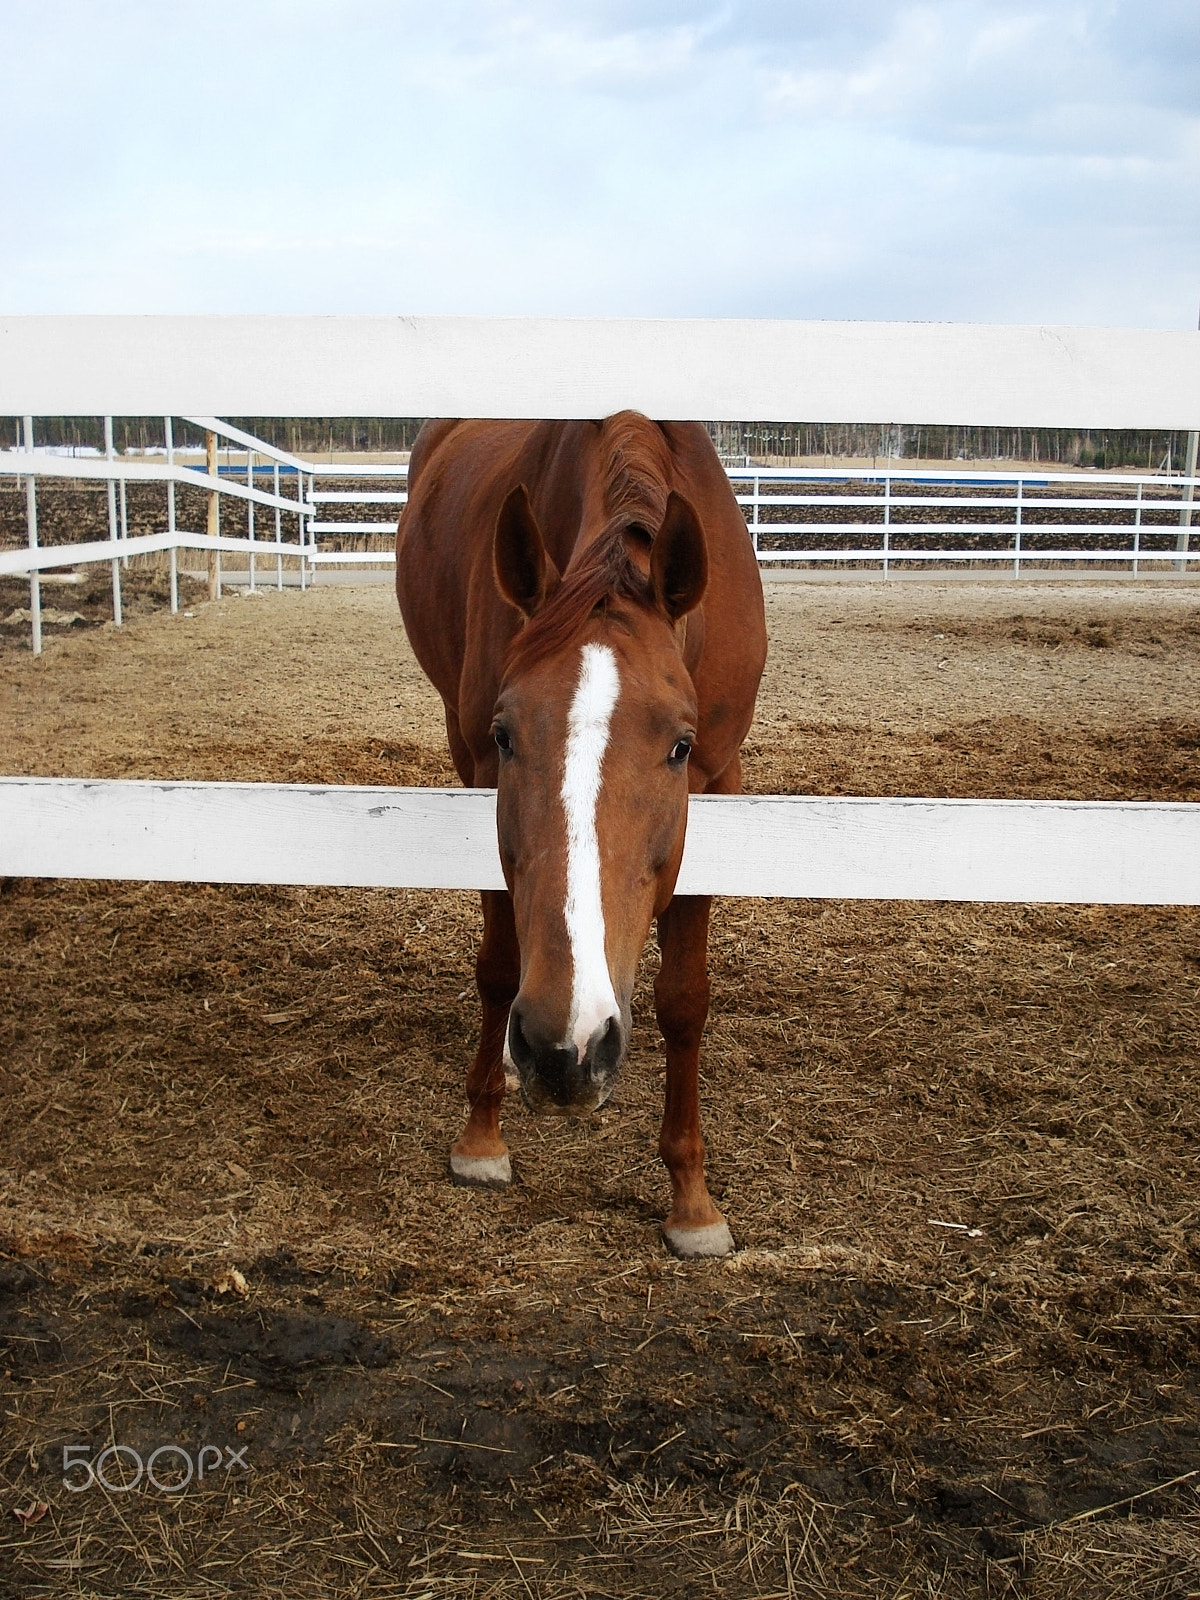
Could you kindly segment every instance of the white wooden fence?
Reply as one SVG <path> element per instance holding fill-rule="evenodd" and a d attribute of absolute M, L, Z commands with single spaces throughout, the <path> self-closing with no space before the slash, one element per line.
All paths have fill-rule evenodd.
<path fill-rule="evenodd" d="M 1200 571 L 1200 549 L 1191 545 L 1194 494 L 1199 483 L 1192 460 L 1185 474 L 1022 471 L 934 471 L 898 463 L 870 469 L 733 467 L 726 469 L 761 565 L 878 571 L 885 576 L 903 569 L 969 566 L 996 573 L 1091 567 L 1137 575 Z M 155 551 L 191 550 L 242 555 L 254 587 L 257 561 L 274 556 L 280 585 L 284 557 L 299 563 L 302 587 L 311 569 L 322 566 L 393 565 L 391 541 L 407 492 L 406 464 L 317 463 L 301 459 L 212 416 L 186 419 L 238 447 L 239 465 L 212 476 L 172 460 L 70 457 L 28 451 L 34 419 L 25 418 L 25 450 L 0 453 L 0 472 L 26 481 L 28 541 L 24 549 L 0 550 L 0 575 L 26 573 Z M 39 478 L 105 480 L 120 490 L 110 506 L 110 541 L 39 546 L 35 487 Z M 182 485 L 246 503 L 251 509 L 247 536 L 218 540 L 176 526 L 174 493 Z M 126 485 L 163 483 L 167 528 L 127 543 Z M 274 514 L 274 537 L 256 531 L 255 507 Z M 281 495 L 280 470 L 296 479 L 295 496 Z M 273 492 L 257 487 L 264 471 L 275 474 Z M 350 506 L 365 507 L 372 520 L 345 514 Z M 317 488 L 318 481 L 334 477 L 341 487 Z M 165 418 L 164 433 L 170 438 L 173 418 Z"/>
<path fill-rule="evenodd" d="M 591 417 L 633 406 L 657 417 L 1194 430 L 1200 420 L 1200 333 L 1118 330 L 816 323 L 367 318 L 0 318 L 0 415 L 212 415 Z M 1200 806 L 1155 804 L 740 797 L 692 800 L 680 891 L 750 895 L 1168 904 L 1200 904 Z M 477 888 L 499 885 L 492 794 L 482 792 L 0 778 L 0 875 Z M 311 554 L 316 467 L 295 462 L 304 505 L 242 485 L 239 494 L 276 516 L 276 535 L 252 554 Z M 167 463 L 144 474 L 229 494 L 234 486 Z M 0 570 L 32 571 L 64 561 L 63 549 L 0 556 Z M 122 548 L 110 491 L 110 539 L 102 553 L 117 574 L 120 554 L 160 545 L 130 539 Z M 1189 525 L 1195 462 L 1178 500 L 1180 525 Z M 112 484 L 132 474 L 108 460 L 95 469 Z M 297 543 L 286 546 L 278 519 L 297 517 Z"/>
<path fill-rule="evenodd" d="M 692 798 L 679 892 L 751 896 L 1200 905 L 1200 806 L 1182 804 L 737 796 Z M 85 878 L 468 889 L 504 887 L 497 853 L 494 791 L 68 779 L 0 778 L 0 875 Z"/>
<path fill-rule="evenodd" d="M 0 317 L 0 415 L 467 416 L 597 418 L 629 406 L 665 419 L 951 424 L 1096 429 L 1194 429 L 1200 426 L 1200 334 L 1191 331 L 909 323 L 482 317 Z"/>
<path fill-rule="evenodd" d="M 760 565 L 815 571 L 931 572 L 956 566 L 990 574 L 1086 569 L 1137 576 L 1200 573 L 1200 550 L 1191 547 L 1197 434 L 1192 432 L 1188 475 L 936 472 L 898 466 L 873 469 L 728 468 Z M 30 639 L 35 653 L 41 652 L 40 571 L 110 561 L 115 622 L 122 622 L 121 569 L 132 555 L 164 551 L 170 554 L 170 608 L 178 610 L 177 557 L 180 550 L 198 551 L 213 561 L 218 594 L 222 554 L 241 555 L 252 590 L 260 561 L 274 557 L 276 586 L 283 587 L 285 560 L 298 566 L 301 588 L 319 565 L 384 567 L 395 562 L 390 540 L 408 491 L 406 465 L 317 463 L 301 459 L 215 417 L 189 417 L 212 437 L 238 445 L 245 485 L 226 471 L 200 472 L 175 461 L 172 417 L 164 418 L 165 457 L 160 461 L 115 456 L 111 417 L 104 418 L 109 450 L 102 459 L 37 453 L 33 418 L 23 418 L 24 449 L 0 453 L 0 470 L 26 482 L 26 546 L 0 551 L 0 575 L 30 576 Z M 37 484 L 39 478 L 107 481 L 109 540 L 42 545 L 38 533 Z M 179 485 L 205 490 L 211 499 L 231 498 L 247 507 L 247 535 L 235 538 L 177 527 L 175 494 Z M 127 513 L 128 484 L 164 484 L 166 529 L 130 538 Z M 274 515 L 274 536 L 259 533 L 255 510 Z M 349 505 L 368 506 L 374 521 L 344 515 Z M 282 494 L 281 471 L 294 476 L 295 497 Z M 319 479 L 340 479 L 337 489 L 317 489 Z M 274 477 L 271 491 L 259 487 L 263 470 Z M 323 507 L 337 507 L 342 515 L 323 521 Z M 367 487 L 346 489 L 345 480 L 366 482 Z"/>

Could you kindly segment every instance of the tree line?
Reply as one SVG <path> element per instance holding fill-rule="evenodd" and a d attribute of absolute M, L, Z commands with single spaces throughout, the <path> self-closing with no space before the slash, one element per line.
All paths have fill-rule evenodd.
<path fill-rule="evenodd" d="M 1129 467 L 1152 471 L 1182 470 L 1188 436 L 1182 431 L 1146 430 L 1102 431 L 846 423 L 710 422 L 705 425 L 726 464 L 772 460 L 826 459 L 1001 460 L 1044 462 L 1049 466 L 1106 468 Z M 411 448 L 424 418 L 260 418 L 244 417 L 223 419 L 277 447 L 302 456 L 352 452 L 405 452 Z M 68 416 L 35 418 L 35 443 L 68 447 L 104 449 L 102 417 Z M 163 446 L 164 430 L 162 417 L 114 417 L 114 445 L 121 453 Z M 176 447 L 204 447 L 204 431 L 177 418 L 173 428 Z M 19 442 L 19 418 L 8 421 L 9 440 Z"/>

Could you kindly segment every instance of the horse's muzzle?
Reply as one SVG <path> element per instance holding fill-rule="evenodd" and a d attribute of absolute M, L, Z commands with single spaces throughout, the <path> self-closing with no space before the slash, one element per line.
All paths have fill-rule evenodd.
<path fill-rule="evenodd" d="M 626 1025 L 619 1014 L 610 1015 L 593 1033 L 581 1058 L 575 1045 L 540 1037 L 535 1019 L 522 1011 L 519 1000 L 510 1013 L 507 1036 L 507 1053 L 516 1068 L 526 1106 L 536 1113 L 577 1114 L 595 1109 L 606 1102 L 613 1092 L 619 1068 L 626 1052 L 628 1037 Z"/>

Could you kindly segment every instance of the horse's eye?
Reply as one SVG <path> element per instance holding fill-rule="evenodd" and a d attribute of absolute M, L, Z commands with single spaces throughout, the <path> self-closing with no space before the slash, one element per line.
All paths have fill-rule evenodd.
<path fill-rule="evenodd" d="M 507 729 L 500 725 L 496 725 L 493 729 L 493 734 L 497 747 L 503 755 L 510 756 L 513 752 L 512 741 Z"/>
<path fill-rule="evenodd" d="M 668 760 L 670 764 L 678 766 L 686 762 L 691 753 L 692 743 L 689 738 L 680 738 L 674 745 L 669 753 Z"/>

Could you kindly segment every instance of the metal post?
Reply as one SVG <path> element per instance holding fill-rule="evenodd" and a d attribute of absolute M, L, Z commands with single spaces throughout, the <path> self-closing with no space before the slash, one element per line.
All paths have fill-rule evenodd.
<path fill-rule="evenodd" d="M 121 626 L 123 621 L 120 569 L 120 561 L 115 556 L 111 563 L 113 608 L 114 626 Z M 116 546 L 118 542 L 118 526 L 115 481 L 110 475 L 107 480 L 107 498 L 110 541 Z M 113 418 L 107 415 L 104 419 L 104 436 L 106 457 L 110 463 L 114 461 Z"/>
<path fill-rule="evenodd" d="M 282 514 L 278 503 L 275 508 L 275 537 L 277 546 L 282 542 Z M 277 591 L 283 591 L 283 560 L 282 555 L 277 553 L 276 567 Z M 273 477 L 275 499 L 279 501 L 281 484 L 280 479 L 280 468 L 277 461 L 274 466 Z"/>
<path fill-rule="evenodd" d="M 315 514 L 312 497 L 315 493 L 315 475 L 309 474 L 306 497 L 306 505 L 311 508 L 306 515 L 306 521 L 309 547 L 315 554 L 317 543 L 317 538 L 312 526 Z M 310 587 L 315 584 L 316 570 L 315 564 L 310 563 L 309 582 Z"/>
<path fill-rule="evenodd" d="M 256 585 L 256 557 L 252 550 L 248 557 L 248 590 L 254 593 Z M 247 501 L 248 535 L 249 541 L 253 544 L 255 537 L 255 507 L 253 501 Z M 251 490 L 254 486 L 254 452 L 247 447 L 247 485 Z"/>
<path fill-rule="evenodd" d="M 1137 487 L 1137 505 L 1135 509 L 1134 532 L 1134 557 L 1132 567 L 1133 576 L 1137 576 L 1139 572 L 1140 536 L 1142 521 L 1143 482 L 1139 479 Z"/>
<path fill-rule="evenodd" d="M 220 512 L 219 493 L 212 488 L 209 493 L 206 528 L 207 537 L 215 539 L 220 535 Z M 221 578 L 218 552 L 210 551 L 207 558 L 208 574 L 208 599 L 212 601 L 220 598 Z M 218 479 L 217 435 L 209 430 L 206 436 L 206 468 L 208 477 Z"/>
<path fill-rule="evenodd" d="M 1188 569 L 1187 555 L 1190 549 L 1190 532 L 1192 520 L 1192 505 L 1194 498 L 1194 481 L 1197 471 L 1198 443 L 1200 439 L 1200 431 L 1192 430 L 1188 434 L 1185 475 L 1188 480 L 1183 493 L 1184 505 L 1179 514 L 1180 531 L 1176 540 L 1176 552 L 1185 559 L 1175 561 L 1175 570 L 1186 573 Z"/>
<path fill-rule="evenodd" d="M 1016 499 L 1014 553 L 1013 573 L 1015 578 L 1019 578 L 1021 570 L 1021 561 L 1023 514 L 1023 479 L 1018 479 L 1016 487 Z"/>
<path fill-rule="evenodd" d="M 119 481 L 120 534 L 122 541 L 128 540 L 127 489 L 125 480 L 123 476 Z M 127 554 L 122 557 L 123 566 L 127 571 L 129 564 L 129 558 Z"/>
<path fill-rule="evenodd" d="M 176 546 L 172 543 L 169 550 L 170 584 L 170 608 L 173 615 L 178 612 L 178 555 Z M 167 507 L 167 523 L 169 536 L 174 539 L 176 532 L 176 513 L 175 484 L 173 478 L 168 484 Z M 164 431 L 167 463 L 169 468 L 174 468 L 173 418 L 168 416 L 164 418 Z"/>
<path fill-rule="evenodd" d="M 298 504 L 301 508 L 298 512 L 298 535 L 300 547 L 300 586 L 302 593 L 307 589 L 306 579 L 307 575 L 305 554 L 306 534 L 303 508 L 305 496 L 304 475 L 298 470 L 297 476 L 298 490 Z"/>
<path fill-rule="evenodd" d="M 885 476 L 884 499 L 883 564 L 883 578 L 887 579 L 890 575 L 890 563 L 891 547 L 890 542 L 892 481 L 890 476 Z"/>
<path fill-rule="evenodd" d="M 317 541 L 313 527 L 314 513 L 312 497 L 315 492 L 315 475 L 309 475 L 307 483 L 306 496 L 306 523 L 307 541 L 309 549 L 315 552 Z M 313 586 L 315 582 L 316 569 L 315 564 L 309 562 L 309 587 Z"/>
<path fill-rule="evenodd" d="M 30 596 L 31 642 L 32 652 L 38 656 L 42 651 L 42 629 L 40 571 L 34 566 L 30 571 Z M 36 481 L 32 469 L 26 477 L 27 539 L 29 550 L 34 551 L 38 548 L 38 535 L 36 493 Z M 24 445 L 26 450 L 32 454 L 33 448 L 33 417 L 27 414 L 24 418 Z"/>

